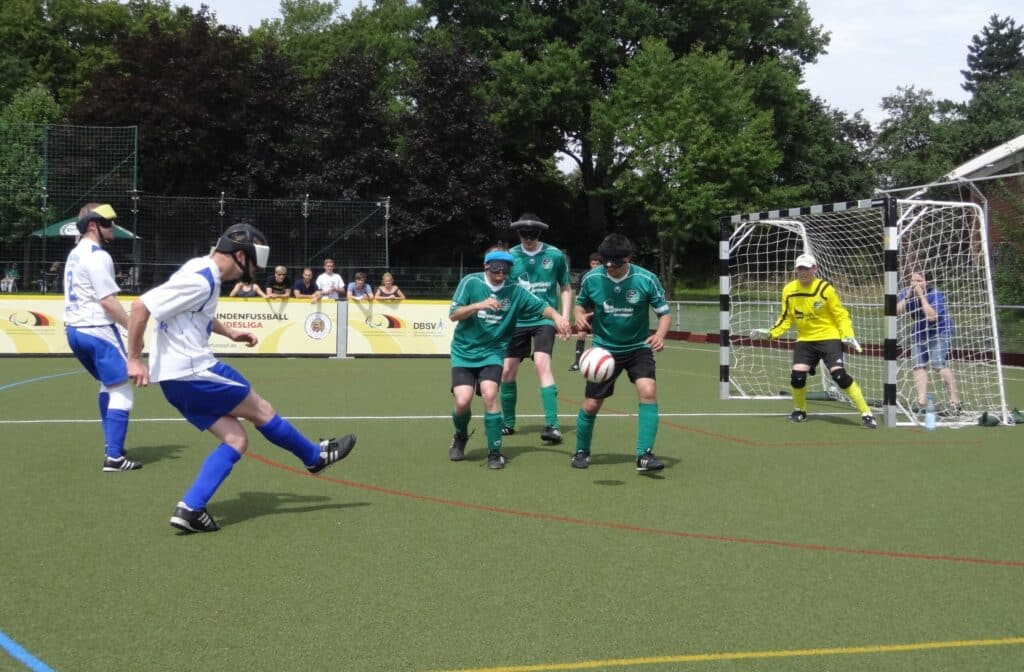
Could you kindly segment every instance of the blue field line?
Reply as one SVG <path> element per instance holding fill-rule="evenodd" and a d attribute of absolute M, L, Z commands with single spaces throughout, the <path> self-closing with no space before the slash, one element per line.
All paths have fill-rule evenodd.
<path fill-rule="evenodd" d="M 0 385 L 0 391 L 2 391 L 19 386 L 36 382 L 83 373 L 83 370 L 77 370 L 63 373 L 52 374 L 10 383 L 4 385 Z"/>
<path fill-rule="evenodd" d="M 55 672 L 52 668 L 36 658 L 20 645 L 16 642 L 8 637 L 3 631 L 0 631 L 0 647 L 12 657 L 20 662 L 34 672 Z"/>

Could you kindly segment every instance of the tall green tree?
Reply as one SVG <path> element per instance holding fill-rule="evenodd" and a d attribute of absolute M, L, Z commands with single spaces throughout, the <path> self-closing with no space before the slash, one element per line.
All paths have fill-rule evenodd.
<path fill-rule="evenodd" d="M 21 241 L 33 230 L 39 227 L 42 217 L 41 209 L 44 184 L 43 145 L 45 138 L 45 125 L 57 121 L 60 112 L 58 104 L 46 88 L 38 84 L 17 92 L 8 104 L 0 106 L 0 200 L 4 204 L 0 211 L 0 244 L 7 245 Z"/>
<path fill-rule="evenodd" d="M 807 104 L 804 112 L 790 127 L 793 133 L 789 143 L 779 143 L 784 149 L 784 157 L 775 173 L 786 175 L 779 182 L 786 187 L 787 194 L 773 205 L 786 204 L 829 203 L 871 197 L 878 183 L 872 160 L 872 151 L 875 135 L 870 123 L 860 112 L 850 115 L 830 107 L 818 98 L 812 98 Z"/>
<path fill-rule="evenodd" d="M 321 76 L 326 68 L 339 56 L 338 26 L 337 17 L 340 6 L 339 0 L 282 0 L 281 5 L 282 18 L 265 19 L 250 34 L 251 40 L 261 45 L 272 43 L 306 80 L 313 80 Z"/>
<path fill-rule="evenodd" d="M 306 163 L 302 152 L 296 146 L 295 137 L 308 115 L 304 91 L 304 82 L 290 62 L 279 53 L 272 42 L 264 46 L 253 65 L 250 85 L 244 92 L 244 103 L 234 121 L 242 136 L 242 145 L 238 151 L 226 156 L 221 182 L 232 195 L 253 198 L 297 196 L 289 186 L 304 173 Z"/>
<path fill-rule="evenodd" d="M 398 170 L 395 118 L 389 107 L 390 99 L 383 94 L 380 86 L 383 65 L 373 57 L 355 54 L 344 54 L 335 60 L 314 85 L 306 100 L 309 111 L 298 133 L 296 148 L 305 155 L 305 167 L 302 175 L 296 178 L 292 186 L 295 192 L 310 194 L 317 198 L 344 199 L 375 199 L 392 192 Z"/>
<path fill-rule="evenodd" d="M 967 58 L 969 69 L 961 72 L 965 78 L 963 88 L 973 93 L 971 98 L 962 108 L 963 123 L 959 127 L 958 159 L 965 160 L 1003 143 L 1024 133 L 1024 27 L 1016 25 L 1013 19 L 993 15 L 980 34 L 973 35 Z"/>
<path fill-rule="evenodd" d="M 200 194 L 220 191 L 223 166 L 228 163 L 228 158 L 244 149 L 245 131 L 238 124 L 251 83 L 253 58 L 251 45 L 234 29 L 218 25 L 205 8 L 196 14 L 183 7 L 177 11 L 189 18 L 180 30 L 152 22 L 147 32 L 129 36 L 118 44 L 119 62 L 96 72 L 88 88 L 69 111 L 74 123 L 106 125 L 138 125 L 141 156 L 140 183 L 146 191 L 167 194 Z"/>
<path fill-rule="evenodd" d="M 972 98 L 961 110 L 962 122 L 957 129 L 958 133 L 956 147 L 958 162 L 963 161 L 1024 134 L 1024 68 L 1001 79 L 988 81 L 978 86 Z"/>
<path fill-rule="evenodd" d="M 27 85 L 38 83 L 47 87 L 62 105 L 70 104 L 87 84 L 91 73 L 103 66 L 116 61 L 116 53 L 110 46 L 129 32 L 132 19 L 131 9 L 115 0 L 95 0 L 88 2 L 69 0 L 5 0 L 0 5 L 0 42 L 5 46 L 0 60 L 0 102 L 8 100 L 14 91 Z"/>
<path fill-rule="evenodd" d="M 708 55 L 698 50 L 677 60 L 662 40 L 645 41 L 628 66 L 620 71 L 617 85 L 609 98 L 594 106 L 596 142 L 614 147 L 617 162 L 630 167 L 620 172 L 615 184 L 626 204 L 642 205 L 657 231 L 660 273 L 667 287 L 673 287 L 677 263 L 693 246 L 717 240 L 717 216 L 745 208 L 773 189 L 772 172 L 782 158 L 773 137 L 771 112 L 757 110 L 750 87 L 744 80 L 743 69 L 724 53 Z"/>
<path fill-rule="evenodd" d="M 897 94 L 883 98 L 882 107 L 888 117 L 881 122 L 874 148 L 874 162 L 879 175 L 880 186 L 890 188 L 905 187 L 926 184 L 939 179 L 956 165 L 957 155 L 955 140 L 957 130 L 954 123 L 958 117 L 956 105 L 949 100 L 937 101 L 930 90 L 911 87 L 898 87 Z"/>
<path fill-rule="evenodd" d="M 1015 73 L 1024 72 L 1024 26 L 1018 26 L 1012 17 L 1001 18 L 997 13 L 990 17 L 988 24 L 982 28 L 981 33 L 974 35 L 968 48 L 967 63 L 968 69 L 960 71 L 965 80 L 961 87 L 966 91 L 976 93 L 983 84 L 1003 79 Z"/>
<path fill-rule="evenodd" d="M 480 94 L 481 84 L 489 78 L 490 70 L 485 62 L 466 53 L 462 45 L 442 34 L 433 34 L 423 41 L 416 55 L 417 71 L 404 93 L 409 101 L 409 113 L 402 123 L 401 154 L 405 177 L 404 186 L 396 201 L 395 233 L 400 246 L 403 239 L 416 245 L 422 254 L 422 240 L 411 240 L 428 231 L 433 239 L 442 241 L 438 263 L 449 263 L 454 255 L 466 254 L 475 257 L 498 233 L 498 227 L 508 221 L 509 168 L 502 155 L 500 134 L 489 118 L 488 102 Z"/>
<path fill-rule="evenodd" d="M 708 52 L 725 51 L 738 61 L 752 64 L 773 59 L 798 72 L 802 64 L 816 57 L 827 43 L 827 35 L 813 25 L 806 4 L 798 0 L 738 0 L 692 3 L 663 0 L 583 0 L 571 3 L 526 3 L 515 0 L 485 0 L 469 3 L 458 0 L 424 0 L 420 3 L 440 27 L 455 27 L 466 42 L 495 62 L 496 81 L 493 90 L 504 110 L 499 119 L 521 153 L 533 152 L 536 161 L 545 162 L 558 151 L 578 165 L 591 235 L 598 236 L 607 228 L 611 187 L 627 165 L 617 162 L 613 146 L 594 144 L 603 134 L 593 134 L 593 108 L 612 95 L 623 67 L 635 56 L 639 43 L 647 37 L 661 38 L 675 55 L 687 54 L 696 44 L 703 44 Z"/>

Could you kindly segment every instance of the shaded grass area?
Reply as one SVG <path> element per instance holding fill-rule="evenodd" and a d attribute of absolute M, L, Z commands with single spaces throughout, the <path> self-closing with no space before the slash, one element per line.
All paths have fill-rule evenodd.
<path fill-rule="evenodd" d="M 467 462 L 448 463 L 450 384 L 447 360 L 231 360 L 280 411 L 313 438 L 355 431 L 360 441 L 352 457 L 316 478 L 305 475 L 293 457 L 251 431 L 252 455 L 241 461 L 209 506 L 224 530 L 212 535 L 179 536 L 166 520 L 214 442 L 181 421 L 156 388 L 138 391 L 129 435 L 130 455 L 147 463 L 141 472 L 104 475 L 94 384 L 72 359 L 5 360 L 0 379 L 0 487 L 6 507 L 0 570 L 4 585 L 0 629 L 55 670 L 442 670 L 602 661 L 595 670 L 1019 670 L 1024 646 L 952 647 L 941 650 L 617 665 L 621 659 L 1003 638 L 1024 636 L 1024 525 L 1019 518 L 1022 428 L 861 431 L 855 414 L 830 402 L 811 403 L 811 422 L 791 426 L 786 402 L 718 402 L 716 348 L 673 343 L 658 358 L 661 423 L 656 450 L 669 467 L 653 478 L 633 470 L 635 425 L 636 395 L 624 380 L 596 424 L 593 466 L 584 472 L 568 468 L 582 383 L 576 375 L 558 371 L 565 445 L 542 446 L 540 406 L 531 365 L 520 371 L 520 432 L 506 439 L 507 470 L 486 470 L 481 407 L 477 401 Z M 1011 400 L 1024 397 L 1020 371 L 1010 373 Z M 555 361 L 569 364 L 568 346 L 559 346 Z"/>

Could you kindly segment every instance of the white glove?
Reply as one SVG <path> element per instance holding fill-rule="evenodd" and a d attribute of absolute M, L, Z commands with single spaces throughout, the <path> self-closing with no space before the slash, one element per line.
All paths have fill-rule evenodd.
<path fill-rule="evenodd" d="M 766 339 L 770 338 L 770 331 L 767 329 L 752 329 L 750 333 L 751 338 L 756 339 Z"/>
<path fill-rule="evenodd" d="M 859 343 L 856 338 L 852 337 L 847 337 L 841 340 L 843 343 L 853 347 L 856 352 L 861 353 L 862 349 Z"/>

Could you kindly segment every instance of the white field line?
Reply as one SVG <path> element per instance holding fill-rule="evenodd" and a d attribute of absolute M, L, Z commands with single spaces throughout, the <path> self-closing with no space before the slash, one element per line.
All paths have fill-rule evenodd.
<path fill-rule="evenodd" d="M 451 420 L 451 414 L 442 415 L 414 415 L 306 416 L 287 416 L 288 421 L 402 421 Z M 670 413 L 662 412 L 658 415 L 663 418 L 744 417 L 785 417 L 786 413 L 774 412 L 710 412 Z M 67 424 L 99 424 L 99 419 L 65 418 L 55 419 L 0 419 L 0 425 Z M 153 423 L 184 422 L 183 418 L 177 417 L 155 418 L 142 418 L 132 417 L 130 423 Z M 637 413 L 601 412 L 601 418 L 637 418 Z M 544 414 L 517 414 L 517 418 L 534 419 L 544 419 Z M 841 415 L 857 415 L 856 411 L 844 412 L 828 412 L 828 416 Z M 559 414 L 560 418 L 575 419 L 577 414 Z"/>

